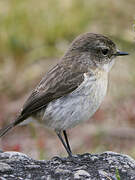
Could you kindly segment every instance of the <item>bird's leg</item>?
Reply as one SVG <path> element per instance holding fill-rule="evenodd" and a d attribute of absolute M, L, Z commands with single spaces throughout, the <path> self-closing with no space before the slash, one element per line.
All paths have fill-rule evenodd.
<path fill-rule="evenodd" d="M 63 139 L 60 132 L 56 132 L 57 135 L 65 148 L 67 152 L 70 157 L 72 156 L 72 153 L 68 146 L 68 144 L 67 146 Z"/>
<path fill-rule="evenodd" d="M 66 143 L 68 148 L 72 155 L 72 153 L 71 148 L 69 143 L 67 135 L 66 130 L 64 130 L 63 133 Z"/>
<path fill-rule="evenodd" d="M 62 132 L 57 132 L 56 130 L 56 133 L 62 143 L 66 150 L 69 156 L 69 158 L 67 159 L 63 158 L 65 159 L 63 159 L 56 157 L 57 158 L 64 162 L 66 161 L 73 162 L 76 164 L 80 164 L 81 165 L 85 163 L 81 162 L 80 163 L 80 159 L 79 161 L 76 157 L 73 156 L 71 150 L 68 140 L 67 135 L 65 129 L 63 132 L 64 135 L 65 141 L 63 139 L 61 133 Z M 64 142 L 66 141 L 67 142 L 66 143 Z"/>

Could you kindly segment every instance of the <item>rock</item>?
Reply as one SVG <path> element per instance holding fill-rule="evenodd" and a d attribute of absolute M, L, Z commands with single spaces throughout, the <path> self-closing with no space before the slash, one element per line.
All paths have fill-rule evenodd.
<path fill-rule="evenodd" d="M 66 158 L 58 157 L 54 157 L 50 160 L 35 160 L 31 158 L 24 154 L 16 152 L 0 152 L 0 180 L 73 180 L 128 180 L 135 180 L 135 160 L 128 156 L 112 152 L 105 152 L 101 154 L 88 154 L 90 153 L 79 155 L 74 155 L 73 158 L 68 157 Z"/>

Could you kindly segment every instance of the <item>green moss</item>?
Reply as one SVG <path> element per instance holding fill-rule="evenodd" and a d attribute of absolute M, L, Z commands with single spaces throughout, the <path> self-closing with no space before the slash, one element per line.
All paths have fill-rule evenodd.
<path fill-rule="evenodd" d="M 120 177 L 118 169 L 116 169 L 116 176 L 117 180 L 121 180 Z"/>

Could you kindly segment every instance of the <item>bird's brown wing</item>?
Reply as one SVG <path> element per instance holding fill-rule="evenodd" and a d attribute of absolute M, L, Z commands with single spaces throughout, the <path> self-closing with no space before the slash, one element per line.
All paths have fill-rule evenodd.
<path fill-rule="evenodd" d="M 64 66 L 62 66 L 58 64 L 59 65 L 57 65 L 49 71 L 34 90 L 24 105 L 22 110 L 20 114 L 16 119 L 16 120 L 8 125 L 4 128 L 0 130 L 0 137 L 3 136 L 10 130 L 15 126 L 22 122 L 28 117 L 32 115 L 34 113 L 42 108 L 47 106 L 49 102 L 66 95 L 71 92 L 73 91 L 83 82 L 84 78 L 84 72 L 74 70 L 73 72 L 72 69 L 72 68 L 65 69 Z"/>
<path fill-rule="evenodd" d="M 73 72 L 71 68 L 67 69 L 66 69 L 58 64 L 54 68 L 49 71 L 32 93 L 24 105 L 21 114 L 21 116 L 27 117 L 31 115 L 35 112 L 42 108 L 47 106 L 48 103 L 56 99 L 66 95 L 71 92 L 75 90 L 82 82 L 84 79 L 84 73 L 82 72 Z"/>

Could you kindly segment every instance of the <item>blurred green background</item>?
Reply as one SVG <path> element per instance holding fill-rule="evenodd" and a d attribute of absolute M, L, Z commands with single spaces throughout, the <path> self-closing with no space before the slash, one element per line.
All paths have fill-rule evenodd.
<path fill-rule="evenodd" d="M 104 102 L 96 114 L 89 122 L 68 131 L 71 144 L 74 153 L 79 153 L 90 152 L 95 153 L 110 150 L 128 154 L 135 157 L 135 95 L 134 86 L 135 88 L 135 50 L 135 34 L 134 30 L 135 14 L 135 4 L 134 0 L 84 0 L 28 0 L 1 0 L 0 3 L 0 103 L 0 126 L 2 127 L 14 119 L 30 92 L 40 79 L 53 65 L 57 63 L 59 59 L 67 49 L 74 38 L 81 33 L 88 32 L 102 33 L 110 37 L 118 45 L 119 49 L 131 53 L 128 57 L 119 58 L 111 73 L 109 85 L 108 94 Z M 53 132 L 40 126 L 31 124 L 31 125 L 16 128 L 6 136 L 0 140 L 0 147 L 5 150 L 13 150 L 20 151 L 38 159 L 49 158 L 57 154 L 66 155 L 65 151 L 61 144 Z"/>

